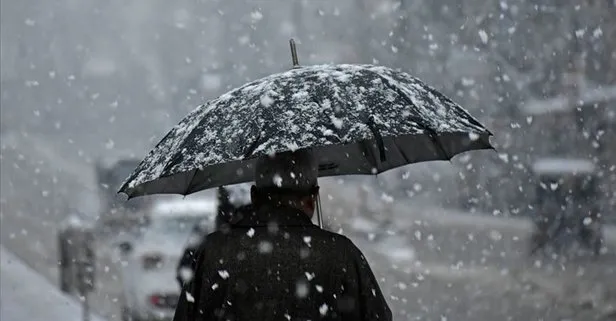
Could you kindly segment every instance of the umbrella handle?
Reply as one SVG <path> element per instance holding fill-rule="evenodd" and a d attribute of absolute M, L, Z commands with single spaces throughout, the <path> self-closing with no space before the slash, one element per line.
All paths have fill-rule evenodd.
<path fill-rule="evenodd" d="M 317 220 L 319 228 L 323 229 L 323 228 L 322 209 L 320 195 L 320 193 L 318 193 L 316 203 L 317 201 L 317 209 L 316 207 L 317 213 Z"/>

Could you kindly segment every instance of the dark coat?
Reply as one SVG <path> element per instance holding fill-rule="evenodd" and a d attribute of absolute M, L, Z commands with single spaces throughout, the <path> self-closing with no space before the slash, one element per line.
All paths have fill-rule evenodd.
<path fill-rule="evenodd" d="M 230 320 L 237 321 L 256 320 L 392 320 L 392 315 L 375 278 L 361 251 L 347 237 L 320 229 L 302 212 L 289 208 L 278 208 L 272 211 L 262 207 L 259 211 L 246 215 L 226 232 L 220 231 L 208 235 L 198 250 L 194 279 L 183 288 L 173 321 Z"/>
<path fill-rule="evenodd" d="M 196 254 L 198 251 L 199 247 L 204 241 L 207 236 L 213 230 L 205 229 L 204 231 L 203 227 L 198 224 L 192 229 L 190 240 L 194 238 L 200 239 L 200 241 L 187 243 L 176 269 L 176 279 L 181 289 L 185 283 L 181 275 L 181 271 L 187 269 L 194 275 L 196 264 Z M 228 229 L 230 225 L 233 221 L 233 217 L 242 213 L 248 213 L 252 212 L 252 205 L 246 205 L 239 207 L 235 207 L 227 204 L 222 210 L 219 208 L 216 220 L 216 230 L 223 230 Z M 221 213 L 225 213 L 222 216 Z"/>

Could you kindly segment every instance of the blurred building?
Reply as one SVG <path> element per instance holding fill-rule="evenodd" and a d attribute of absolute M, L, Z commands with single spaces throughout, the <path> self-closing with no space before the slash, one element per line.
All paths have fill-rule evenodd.
<path fill-rule="evenodd" d="M 530 169 L 533 162 L 538 159 L 548 157 L 587 159 L 595 163 L 598 169 L 597 174 L 600 192 L 596 200 L 604 211 L 606 220 L 616 223 L 616 143 L 616 86 L 588 86 L 579 90 L 575 96 L 562 96 L 539 100 L 533 99 L 521 104 L 518 114 L 509 119 L 502 119 L 515 128 L 504 134 L 497 134 L 495 141 L 499 155 L 492 155 L 480 166 L 470 161 L 465 164 L 466 168 L 460 196 L 462 205 L 466 207 L 489 212 L 497 211 L 513 215 L 532 215 L 534 194 L 537 181 Z M 492 125 L 499 128 L 507 128 L 506 123 Z"/>
<path fill-rule="evenodd" d="M 616 209 L 616 149 L 614 142 L 616 138 L 616 86 L 601 86 L 582 89 L 576 97 L 567 97 L 561 96 L 541 101 L 532 101 L 523 106 L 524 112 L 534 118 L 533 125 L 528 127 L 528 134 L 532 137 L 538 137 L 534 143 L 536 150 L 533 154 L 537 156 L 550 156 L 555 155 L 567 157 L 576 157 L 589 159 L 595 163 L 599 169 L 597 173 L 601 187 L 601 194 L 598 200 L 608 215 Z M 616 218 L 612 213 L 610 220 L 616 222 Z"/>

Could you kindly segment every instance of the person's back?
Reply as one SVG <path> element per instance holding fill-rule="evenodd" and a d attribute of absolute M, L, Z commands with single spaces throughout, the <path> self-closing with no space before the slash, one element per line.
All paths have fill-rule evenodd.
<path fill-rule="evenodd" d="M 192 293 L 193 299 L 206 302 L 197 308 L 204 313 L 200 316 L 205 320 L 290 320 L 315 320 L 324 318 L 331 320 L 391 320 L 391 315 L 377 283 L 361 253 L 346 237 L 320 229 L 303 214 L 292 208 L 278 208 L 274 210 L 262 210 L 236 224 L 229 233 L 216 232 L 208 236 L 200 251 L 200 265 L 193 282 L 201 285 L 200 293 Z"/>
<path fill-rule="evenodd" d="M 312 223 L 311 218 L 314 208 L 314 198 L 318 190 L 315 173 L 297 172 L 302 179 L 294 179 L 290 189 L 277 182 L 273 187 L 268 185 L 272 171 L 258 164 L 256 169 L 258 178 L 252 192 L 254 212 L 246 213 L 226 231 L 219 231 L 208 235 L 198 251 L 194 278 L 184 289 L 176 310 L 175 321 L 190 320 L 391 320 L 391 313 L 369 266 L 359 249 L 346 237 L 323 230 Z M 288 162 L 300 167 L 301 159 L 291 158 Z M 296 172 L 284 173 L 280 177 L 293 177 Z M 307 189 L 295 188 L 308 185 Z M 301 186 L 300 181 L 309 181 Z"/>

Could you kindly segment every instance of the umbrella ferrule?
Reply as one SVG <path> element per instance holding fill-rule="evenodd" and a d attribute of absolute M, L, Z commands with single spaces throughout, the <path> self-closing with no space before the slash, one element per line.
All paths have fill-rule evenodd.
<path fill-rule="evenodd" d="M 300 68 L 297 52 L 296 45 L 294 39 L 290 39 L 290 47 L 292 59 L 293 69 Z"/>

